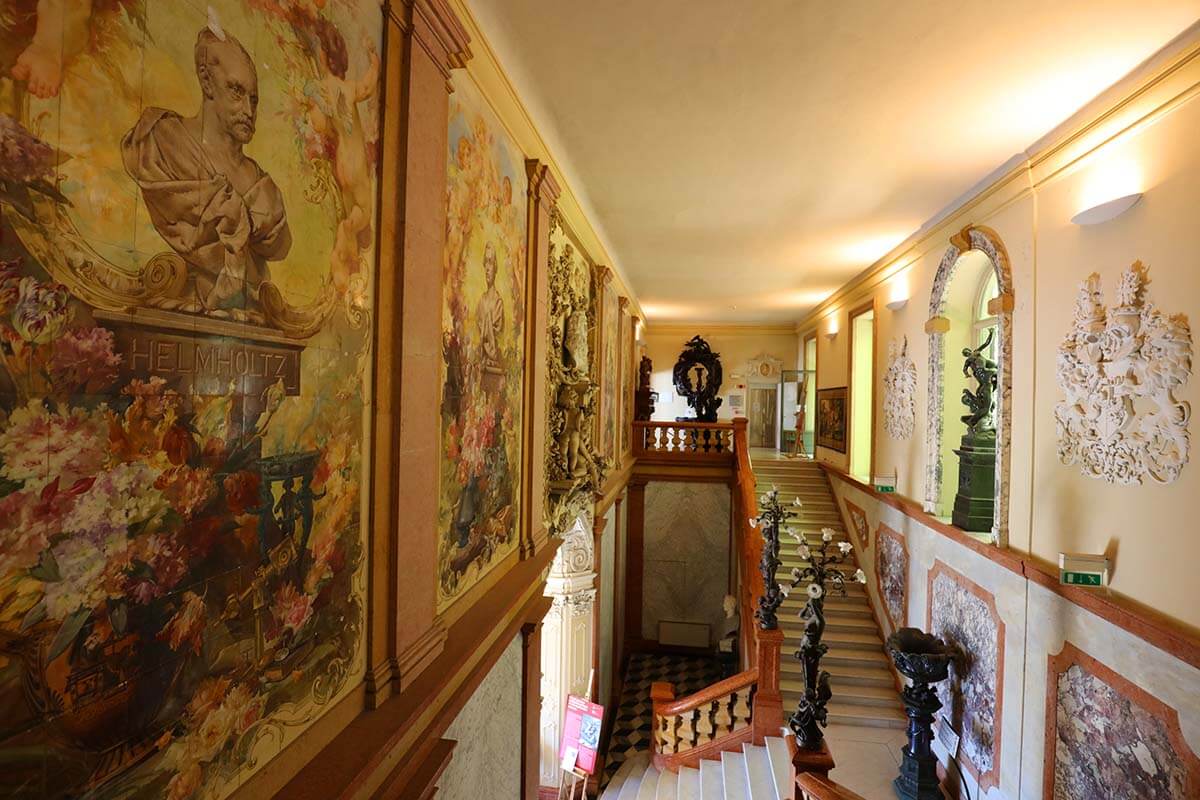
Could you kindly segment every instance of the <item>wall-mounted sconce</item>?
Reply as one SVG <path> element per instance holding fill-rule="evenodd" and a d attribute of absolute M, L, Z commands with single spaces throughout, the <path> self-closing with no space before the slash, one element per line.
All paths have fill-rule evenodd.
<path fill-rule="evenodd" d="M 1082 226 L 1089 226 L 1104 223 L 1114 219 L 1127 211 L 1139 202 L 1144 194 L 1137 192 L 1104 202 L 1081 211 L 1071 218 L 1072 223 Z"/>
<path fill-rule="evenodd" d="M 895 273 L 889 280 L 889 293 L 886 305 L 891 311 L 896 312 L 902 309 L 907 305 L 909 298 L 909 285 L 907 273 L 909 267 L 904 267 Z"/>
<path fill-rule="evenodd" d="M 824 334 L 828 341 L 832 341 L 838 334 L 838 321 L 836 316 L 831 316 L 826 330 Z"/>

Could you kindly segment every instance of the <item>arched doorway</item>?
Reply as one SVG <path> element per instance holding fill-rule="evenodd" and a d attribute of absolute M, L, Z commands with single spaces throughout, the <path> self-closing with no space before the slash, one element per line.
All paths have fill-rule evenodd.
<path fill-rule="evenodd" d="M 940 263 L 933 284 L 926 332 L 929 336 L 929 368 L 926 437 L 927 462 L 924 510 L 936 516 L 947 512 L 943 479 L 950 470 L 943 433 L 946 419 L 947 345 L 951 324 L 947 316 L 952 280 L 960 266 L 980 265 L 994 276 L 997 295 L 988 305 L 996 332 L 994 348 L 998 382 L 995 411 L 996 445 L 995 517 L 992 529 L 993 540 L 1000 545 L 1007 544 L 1009 495 L 1008 481 L 1011 452 L 1012 370 L 1012 270 L 1006 249 L 994 230 L 979 226 L 969 226 L 951 238 L 951 243 Z M 965 322 L 968 337 L 978 333 L 979 282 L 970 280 L 967 296 L 971 318 Z"/>

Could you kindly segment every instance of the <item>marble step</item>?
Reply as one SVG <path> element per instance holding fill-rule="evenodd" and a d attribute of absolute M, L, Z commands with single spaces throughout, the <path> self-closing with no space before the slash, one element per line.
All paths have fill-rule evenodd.
<path fill-rule="evenodd" d="M 722 766 L 720 762 L 704 758 L 700 763 L 700 777 L 701 797 L 705 800 L 721 800 L 725 797 L 724 781 L 722 773 Z"/>
<path fill-rule="evenodd" d="M 873 706 L 894 709 L 902 708 L 899 696 L 893 687 L 888 687 L 858 684 L 846 684 L 837 680 L 831 671 L 831 688 L 836 699 L 848 705 Z M 798 678 L 794 680 L 785 679 L 781 680 L 781 692 L 785 701 L 785 707 L 794 706 L 804 694 L 804 685 Z"/>
<path fill-rule="evenodd" d="M 833 595 L 825 601 L 825 609 L 827 620 L 836 617 L 845 617 L 850 616 L 874 620 L 865 594 L 841 596 Z M 784 600 L 781 608 L 785 611 L 792 613 L 797 613 L 806 605 L 807 597 L 796 593 Z"/>
<path fill-rule="evenodd" d="M 777 792 L 768 753 L 764 746 L 757 746 L 747 743 L 742 745 L 742 752 L 746 771 L 750 800 L 776 800 Z"/>
<path fill-rule="evenodd" d="M 831 647 L 821 661 L 822 666 L 831 665 L 846 666 L 860 668 L 873 668 L 887 671 L 890 667 L 890 660 L 881 648 L 878 652 L 867 650 Z M 792 641 L 785 641 L 783 652 L 783 657 L 790 660 L 792 655 L 799 646 L 799 637 Z"/>
<path fill-rule="evenodd" d="M 656 800 L 657 785 L 660 774 L 659 769 L 651 765 L 646 770 L 642 776 L 637 795 L 635 800 Z M 624 800 L 624 794 L 622 794 L 622 800 Z"/>
<path fill-rule="evenodd" d="M 856 706 L 842 703 L 832 699 L 827 706 L 829 724 L 845 724 L 872 727 L 902 729 L 906 727 L 907 720 L 899 707 L 892 709 Z"/>
<path fill-rule="evenodd" d="M 669 770 L 664 770 L 659 773 L 656 790 L 655 800 L 677 800 L 678 796 L 678 774 Z"/>
<path fill-rule="evenodd" d="M 786 738 L 776 737 L 769 737 L 765 743 L 775 783 L 777 800 L 785 800 L 792 797 L 795 792 L 794 780 L 792 776 L 792 755 Z"/>
<path fill-rule="evenodd" d="M 830 633 L 836 632 L 842 633 L 878 635 L 878 629 L 873 620 L 859 617 L 843 617 L 827 614 L 825 632 Z M 785 631 L 792 626 L 803 629 L 803 624 L 797 617 L 793 616 L 786 620 L 780 617 L 780 623 Z"/>
<path fill-rule="evenodd" d="M 698 768 L 688 767 L 681 767 L 678 772 L 677 785 L 677 800 L 702 800 L 700 786 L 700 774 Z"/>
<path fill-rule="evenodd" d="M 750 789 L 744 755 L 740 752 L 725 751 L 720 754 L 722 770 L 725 800 L 751 800 Z"/>
<path fill-rule="evenodd" d="M 883 653 L 883 642 L 876 630 L 866 634 L 862 633 L 831 632 L 827 628 L 821 641 L 832 649 L 860 650 Z M 794 641 L 799 643 L 803 630 L 803 626 L 799 624 L 791 625 L 780 625 L 784 631 L 784 642 Z"/>

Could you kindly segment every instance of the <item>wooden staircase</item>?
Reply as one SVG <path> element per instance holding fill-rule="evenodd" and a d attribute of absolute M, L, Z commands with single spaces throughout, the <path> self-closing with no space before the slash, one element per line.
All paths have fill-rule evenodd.
<path fill-rule="evenodd" d="M 858 563 L 846 564 L 846 598 L 832 594 L 825 604 L 827 624 L 822 641 L 829 646 L 820 666 L 830 673 L 833 696 L 827 707 L 829 723 L 875 727 L 904 728 L 906 724 L 895 681 L 864 586 L 851 580 Z M 808 459 L 772 459 L 754 458 L 753 467 L 759 493 L 778 488 L 781 501 L 789 505 L 797 496 L 803 504 L 794 527 L 798 528 L 812 547 L 820 543 L 822 528 L 835 530 L 835 541 L 849 540 L 827 477 L 816 462 Z M 806 601 L 800 586 L 783 604 L 778 618 L 785 637 L 781 655 L 781 689 L 785 716 L 795 709 L 803 689 L 800 663 L 793 657 L 804 631 L 798 616 Z M 796 553 L 795 541 L 787 537 L 782 541 L 780 583 L 789 582 L 792 568 L 806 565 Z"/>

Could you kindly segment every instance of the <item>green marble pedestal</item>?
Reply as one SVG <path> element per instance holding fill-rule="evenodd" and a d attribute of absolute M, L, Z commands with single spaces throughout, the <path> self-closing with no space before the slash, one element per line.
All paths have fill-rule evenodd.
<path fill-rule="evenodd" d="M 959 456 L 959 483 L 952 514 L 952 524 L 965 531 L 980 532 L 991 531 L 994 523 L 996 435 L 994 430 L 982 430 L 975 433 L 968 433 L 962 437 L 960 448 L 954 451 Z"/>

